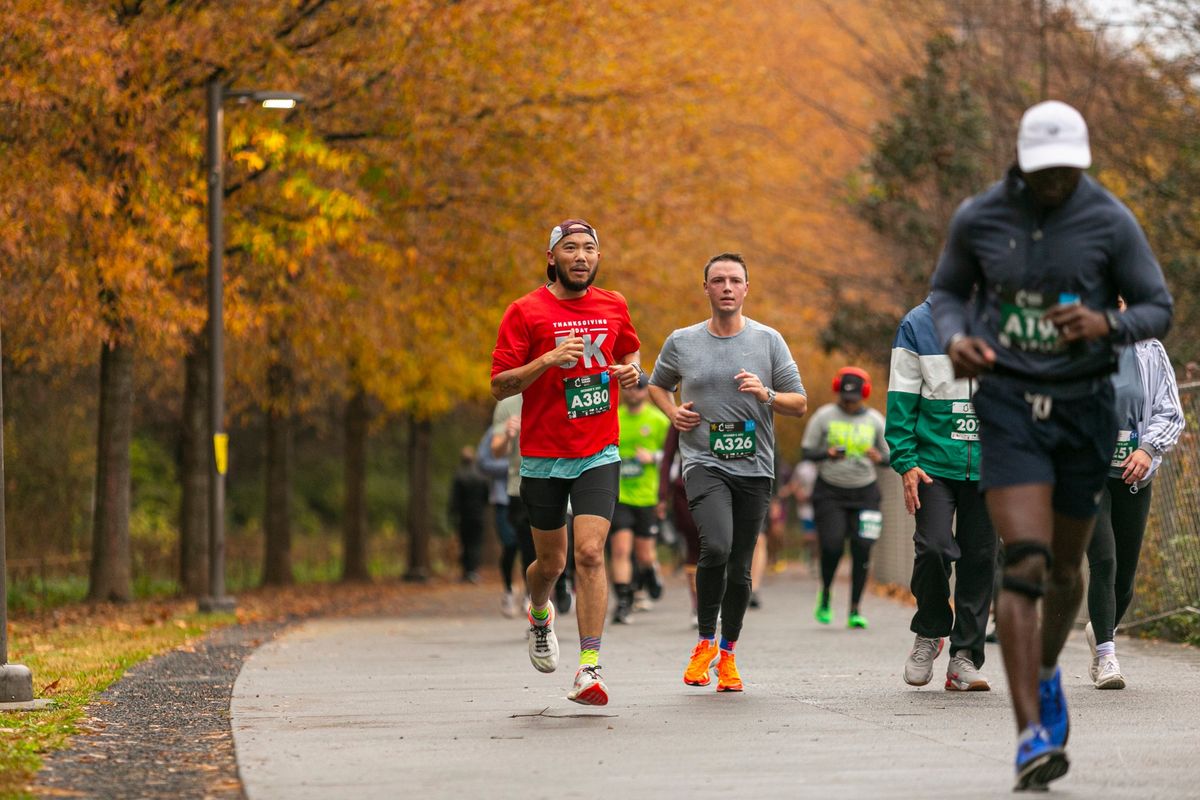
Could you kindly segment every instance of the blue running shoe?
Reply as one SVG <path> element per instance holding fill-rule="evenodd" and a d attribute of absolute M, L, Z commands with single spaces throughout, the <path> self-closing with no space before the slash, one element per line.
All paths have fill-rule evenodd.
<path fill-rule="evenodd" d="M 1061 681 L 1061 670 L 1057 667 L 1054 674 L 1050 680 L 1039 681 L 1040 720 L 1050 737 L 1050 742 L 1058 747 L 1065 747 L 1069 736 L 1069 718 Z"/>
<path fill-rule="evenodd" d="M 1049 783 L 1065 775 L 1070 765 L 1064 749 L 1051 743 L 1049 733 L 1044 726 L 1037 724 L 1029 724 L 1019 739 L 1015 763 L 1016 775 L 1015 791 L 1038 791 L 1045 790 Z"/>

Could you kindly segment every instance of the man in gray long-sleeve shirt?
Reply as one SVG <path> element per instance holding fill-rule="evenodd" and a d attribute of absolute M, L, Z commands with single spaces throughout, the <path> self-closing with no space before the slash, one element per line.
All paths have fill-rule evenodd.
<path fill-rule="evenodd" d="M 748 268 L 739 253 L 722 253 L 709 260 L 704 269 L 704 289 L 711 307 L 711 319 L 672 332 L 661 349 L 649 385 L 650 397 L 679 431 L 685 483 L 690 508 L 700 534 L 701 549 L 696 578 L 699 638 L 684 674 L 685 684 L 706 687 L 711 664 L 719 658 L 717 692 L 744 690 L 735 662 L 734 651 L 751 593 L 751 559 L 769 505 L 774 471 L 773 413 L 802 417 L 808 403 L 795 361 L 780 333 L 743 316 L 742 309 L 748 289 Z M 721 616 L 722 634 L 719 648 L 715 640 L 718 612 Z M 679 387 L 681 404 L 677 405 L 672 393 Z"/>
<path fill-rule="evenodd" d="M 933 280 L 932 305 L 939 336 L 960 377 L 982 376 L 974 401 L 981 434 L 981 481 L 991 518 L 1006 547 L 997 623 L 1019 731 L 1016 765 L 1017 789 L 1039 789 L 1066 773 L 1069 721 L 1056 662 L 1083 597 L 1079 569 L 1095 520 L 1098 500 L 1116 439 L 1113 392 L 1108 376 L 1116 366 L 1115 345 L 1163 335 L 1171 323 L 1172 301 L 1159 267 L 1131 211 L 1081 171 L 1092 165 L 1086 124 L 1075 108 L 1052 100 L 1030 108 L 1021 119 L 1017 145 L 1018 163 L 1001 182 L 963 204 L 956 213 Z M 1125 313 L 1117 313 L 1118 293 L 1129 303 Z M 1036 601 L 1045 595 L 1040 631 Z"/>

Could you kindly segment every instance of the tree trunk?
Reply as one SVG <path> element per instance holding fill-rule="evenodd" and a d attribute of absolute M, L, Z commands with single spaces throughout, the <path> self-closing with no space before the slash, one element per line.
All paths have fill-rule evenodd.
<path fill-rule="evenodd" d="M 367 517 L 366 488 L 367 434 L 369 419 L 366 394 L 360 387 L 346 405 L 344 422 L 345 426 L 344 456 L 345 460 L 345 505 L 343 521 L 343 581 L 369 581 L 367 558 L 368 521 Z"/>
<path fill-rule="evenodd" d="M 129 533 L 131 469 L 130 455 L 133 407 L 133 349 L 128 343 L 102 346 L 101 361 L 95 503 L 89 593 L 89 600 L 125 602 L 132 598 L 130 537 Z"/>
<path fill-rule="evenodd" d="M 196 337 L 185 361 L 185 386 L 182 417 L 180 480 L 182 489 L 180 519 L 180 566 L 179 579 L 182 592 L 187 595 L 204 596 L 208 590 L 208 498 L 211 463 L 208 415 L 208 392 L 209 380 L 205 337 Z"/>
<path fill-rule="evenodd" d="M 409 557 L 405 579 L 411 581 L 425 581 L 430 575 L 430 456 L 433 424 L 429 421 L 410 418 L 410 428 L 408 462 L 409 504 L 408 509 Z"/>
<path fill-rule="evenodd" d="M 291 558 L 290 495 L 292 464 L 292 430 L 291 425 L 292 371 L 287 364 L 277 361 L 268 368 L 268 387 L 266 477 L 266 506 L 264 516 L 265 547 L 262 584 L 267 585 L 285 585 L 293 582 Z"/>

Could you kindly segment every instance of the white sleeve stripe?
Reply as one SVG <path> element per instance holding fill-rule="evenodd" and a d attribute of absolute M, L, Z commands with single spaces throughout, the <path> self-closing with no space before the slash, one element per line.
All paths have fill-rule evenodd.
<path fill-rule="evenodd" d="M 899 347 L 891 349 L 891 364 L 889 378 L 889 391 L 893 391 L 917 394 L 921 392 L 923 381 L 919 357 L 915 352 Z"/>

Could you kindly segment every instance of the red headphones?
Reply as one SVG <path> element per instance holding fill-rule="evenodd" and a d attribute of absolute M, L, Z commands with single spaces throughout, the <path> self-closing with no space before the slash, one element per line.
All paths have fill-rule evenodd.
<path fill-rule="evenodd" d="M 871 382 L 869 374 L 865 370 L 852 366 L 848 366 L 838 370 L 833 379 L 832 388 L 835 393 L 840 393 L 842 388 L 843 377 L 849 375 L 853 375 L 861 378 L 863 383 L 862 396 L 864 400 L 869 399 L 871 388 Z"/>

